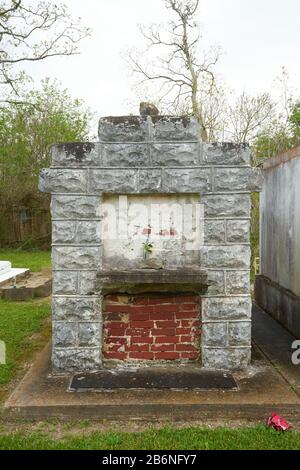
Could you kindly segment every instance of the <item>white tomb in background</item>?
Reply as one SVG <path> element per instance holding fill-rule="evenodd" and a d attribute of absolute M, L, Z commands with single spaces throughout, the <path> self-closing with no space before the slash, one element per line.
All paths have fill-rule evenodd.
<path fill-rule="evenodd" d="M 0 261 L 0 284 L 4 282 L 24 274 L 29 272 L 29 269 L 23 268 L 12 268 L 12 266 L 11 262 L 7 261 Z"/>

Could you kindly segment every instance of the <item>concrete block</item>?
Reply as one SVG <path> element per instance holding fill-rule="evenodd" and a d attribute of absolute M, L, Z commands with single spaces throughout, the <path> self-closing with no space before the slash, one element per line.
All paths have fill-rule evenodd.
<path fill-rule="evenodd" d="M 197 121 L 194 117 L 185 117 L 163 116 L 159 116 L 152 119 L 153 125 L 152 136 L 153 134 L 153 140 L 160 141 L 200 141 L 200 127 Z"/>
<path fill-rule="evenodd" d="M 76 238 L 76 242 L 82 244 L 99 244 L 100 246 L 101 238 L 101 230 L 100 221 L 78 221 L 77 223 Z"/>
<path fill-rule="evenodd" d="M 76 219 L 80 220 L 83 219 L 88 219 L 99 218 L 101 214 L 101 201 L 100 197 L 96 196 L 81 196 L 53 195 L 51 203 L 51 211 L 52 219 L 67 219 L 65 220 Z"/>
<path fill-rule="evenodd" d="M 101 365 L 101 359 L 100 348 L 68 348 L 62 349 L 54 348 L 52 354 L 52 361 L 53 367 L 55 372 L 83 372 L 97 370 Z"/>
<path fill-rule="evenodd" d="M 87 347 L 98 346 L 101 344 L 101 323 L 93 323 L 90 322 L 86 323 L 79 323 L 78 326 L 78 345 L 83 347 Z"/>
<path fill-rule="evenodd" d="M 99 247 L 92 247 L 84 246 L 80 247 L 68 246 L 54 246 L 52 250 L 52 255 L 53 269 L 58 270 L 70 270 L 91 269 L 91 270 L 100 268 L 101 264 L 100 249 Z"/>
<path fill-rule="evenodd" d="M 201 195 L 201 203 L 204 203 L 205 218 L 216 218 L 228 217 L 245 218 L 250 217 L 251 203 L 250 195 L 246 194 L 217 194 L 213 195 Z"/>
<path fill-rule="evenodd" d="M 72 295 L 77 293 L 77 279 L 78 275 L 77 271 L 53 271 L 53 294 L 62 295 Z"/>
<path fill-rule="evenodd" d="M 119 117 L 105 117 L 100 119 L 99 122 L 98 132 L 99 140 L 105 142 L 136 142 L 147 141 L 149 138 L 149 128 L 148 119 L 140 116 L 121 116 Z"/>
<path fill-rule="evenodd" d="M 75 243 L 76 239 L 76 222 L 70 221 L 53 221 L 52 224 L 52 243 L 55 244 L 70 244 Z"/>
<path fill-rule="evenodd" d="M 139 175 L 138 192 L 145 193 L 162 192 L 162 175 L 161 170 L 157 169 L 144 169 L 146 170 L 141 170 L 139 171 Z"/>
<path fill-rule="evenodd" d="M 149 147 L 147 144 L 133 143 L 104 143 L 102 153 L 102 166 L 107 167 L 142 167 L 149 166 Z"/>
<path fill-rule="evenodd" d="M 250 347 L 251 345 L 251 323 L 250 321 L 248 322 L 230 322 L 228 325 L 228 337 L 229 345 L 232 346 L 246 346 Z"/>
<path fill-rule="evenodd" d="M 177 193 L 194 193 L 207 192 L 211 191 L 211 174 L 209 169 L 201 169 L 197 168 L 193 169 L 188 168 L 184 168 L 180 169 L 165 169 L 163 172 L 163 191 Z"/>
<path fill-rule="evenodd" d="M 248 269 L 250 266 L 250 262 L 251 250 L 249 246 L 245 245 L 239 245 L 221 246 L 215 245 L 217 246 L 204 246 L 201 250 L 201 266 L 209 268 L 225 268 Z"/>
<path fill-rule="evenodd" d="M 199 165 L 200 143 L 188 143 L 185 142 L 181 143 L 155 143 L 151 145 L 151 165 L 155 166 L 164 167 L 191 167 Z"/>
<path fill-rule="evenodd" d="M 225 347 L 227 344 L 227 322 L 223 323 L 204 323 L 202 326 L 202 346 L 212 346 Z"/>
<path fill-rule="evenodd" d="M 225 221 L 221 220 L 208 220 L 204 222 L 204 240 L 206 244 L 213 244 L 217 245 L 220 244 L 225 243 Z"/>
<path fill-rule="evenodd" d="M 77 323 L 67 322 L 53 322 L 53 331 L 52 329 L 53 343 L 54 347 L 58 347 L 63 348 L 68 347 L 72 347 L 76 346 L 78 334 L 78 327 Z"/>
<path fill-rule="evenodd" d="M 202 350 L 202 361 L 203 367 L 211 369 L 227 370 L 231 370 L 242 369 L 248 366 L 250 362 L 251 358 L 251 348 L 212 348 L 208 348 L 204 347 Z"/>
<path fill-rule="evenodd" d="M 60 167 L 73 167 L 96 166 L 100 166 L 101 162 L 101 144 L 98 142 L 70 142 L 68 143 L 62 143 L 54 144 L 51 149 L 52 157 L 52 165 Z"/>
<path fill-rule="evenodd" d="M 208 298 L 202 298 L 202 317 L 203 321 L 216 320 L 251 320 L 251 301 L 250 297 L 212 297 Z"/>
<path fill-rule="evenodd" d="M 226 271 L 226 293 L 229 295 L 241 295 L 250 293 L 250 271 Z"/>
<path fill-rule="evenodd" d="M 214 171 L 214 191 L 247 191 L 252 192 L 261 190 L 263 181 L 262 177 L 262 173 L 260 169 L 246 168 L 215 168 Z"/>
<path fill-rule="evenodd" d="M 205 164 L 222 165 L 250 165 L 250 150 L 248 144 L 222 143 L 212 143 L 208 144 L 204 143 L 203 146 L 203 161 Z"/>
<path fill-rule="evenodd" d="M 40 191 L 47 193 L 85 193 L 87 189 L 87 174 L 86 170 L 80 169 L 73 170 L 69 169 L 42 169 L 40 173 L 39 183 L 39 187 Z"/>
<path fill-rule="evenodd" d="M 232 221 L 227 221 L 227 242 L 234 243 L 248 243 L 250 240 L 250 220 L 230 220 Z"/>
<path fill-rule="evenodd" d="M 125 193 L 133 193 L 137 192 L 138 178 L 138 170 L 120 169 L 91 169 L 90 172 L 89 191 L 93 193 L 116 193 L 120 194 Z"/>
<path fill-rule="evenodd" d="M 89 297 L 60 297 L 54 297 L 52 304 L 52 312 L 54 321 L 69 321 L 71 322 L 82 321 L 101 322 L 101 306 L 99 298 Z"/>

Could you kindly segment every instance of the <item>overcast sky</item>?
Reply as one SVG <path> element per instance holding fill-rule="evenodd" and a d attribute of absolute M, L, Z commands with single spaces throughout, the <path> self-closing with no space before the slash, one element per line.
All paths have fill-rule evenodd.
<path fill-rule="evenodd" d="M 125 50 L 133 46 L 142 46 L 138 24 L 149 24 L 168 20 L 169 12 L 165 10 L 163 0 L 65 0 L 72 14 L 81 17 L 84 24 L 92 29 L 92 36 L 81 43 L 81 55 L 74 57 L 58 59 L 50 59 L 41 64 L 32 64 L 26 69 L 37 81 L 46 76 L 59 79 L 65 87 L 69 89 L 73 97 L 83 98 L 98 116 L 125 114 L 138 110 L 139 99 L 135 97 L 130 76 L 123 58 Z M 206 42 L 221 45 L 224 52 L 218 67 L 218 72 L 229 86 L 239 91 L 254 93 L 271 89 L 275 78 L 279 75 L 282 65 L 287 68 L 295 85 L 300 81 L 300 0 L 201 0 L 201 8 L 199 16 Z M 129 105 L 136 102 L 136 110 Z"/>

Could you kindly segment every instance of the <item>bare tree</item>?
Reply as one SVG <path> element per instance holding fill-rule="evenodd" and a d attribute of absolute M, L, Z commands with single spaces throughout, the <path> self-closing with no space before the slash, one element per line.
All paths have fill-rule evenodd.
<path fill-rule="evenodd" d="M 202 137 L 206 142 L 208 138 L 201 100 L 201 96 L 209 83 L 208 89 L 214 85 L 214 75 L 213 70 L 219 56 L 219 50 L 211 50 L 208 54 L 201 50 L 200 44 L 201 40 L 199 27 L 196 20 L 199 9 L 199 0 L 165 0 L 165 5 L 174 15 L 175 19 L 169 22 L 167 29 L 160 25 L 152 25 L 147 31 L 141 27 L 141 31 L 148 43 L 148 51 L 149 55 L 155 49 L 155 59 L 152 64 L 145 55 L 139 56 L 131 52 L 129 56 L 132 69 L 143 77 L 143 81 L 159 82 L 160 88 L 160 99 L 167 97 L 172 101 L 174 108 L 181 107 L 184 100 L 188 105 L 189 113 L 197 117 L 202 129 Z M 147 62 L 143 64 L 143 59 L 147 58 Z"/>
<path fill-rule="evenodd" d="M 223 139 L 224 133 L 224 124 L 227 114 L 227 99 L 226 90 L 219 84 L 215 81 L 212 83 L 205 83 L 204 79 L 198 95 L 199 103 L 198 101 L 199 110 L 199 114 L 201 117 L 201 121 L 205 130 L 205 142 L 215 142 Z M 186 100 L 182 101 L 178 107 L 174 108 L 172 105 L 167 108 L 171 114 L 189 115 L 191 111 L 190 103 Z"/>
<path fill-rule="evenodd" d="M 215 81 L 208 87 L 201 88 L 199 95 L 199 108 L 206 133 L 208 142 L 223 140 L 224 128 L 224 120 L 226 115 L 227 105 L 227 98 L 226 93 L 223 87 Z"/>
<path fill-rule="evenodd" d="M 257 136 L 258 133 L 262 131 L 263 126 L 266 126 L 274 116 L 275 104 L 268 93 L 260 94 L 256 96 L 251 96 L 243 92 L 233 104 L 228 106 L 227 127 L 226 131 L 236 143 L 243 143 L 248 142 Z"/>
<path fill-rule="evenodd" d="M 22 82 L 24 74 L 20 69 L 20 65 L 30 62 L 41 61 L 51 57 L 78 54 L 78 42 L 89 34 L 89 30 L 81 26 L 80 19 L 74 20 L 70 15 L 65 5 L 49 1 L 30 2 L 25 0 L 0 0 L 0 83 L 4 96 L 5 90 L 9 89 L 14 95 L 18 95 L 18 86 Z"/>

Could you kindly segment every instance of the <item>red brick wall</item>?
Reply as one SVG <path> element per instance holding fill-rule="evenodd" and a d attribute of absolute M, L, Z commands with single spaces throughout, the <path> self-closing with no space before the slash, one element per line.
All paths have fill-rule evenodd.
<path fill-rule="evenodd" d="M 200 296 L 182 295 L 169 297 L 161 295 L 134 296 L 118 295 L 107 295 L 104 300 L 103 317 L 103 359 L 132 361 L 141 360 L 147 361 L 190 360 L 198 360 L 200 355 L 200 333 L 201 329 L 200 316 Z"/>

